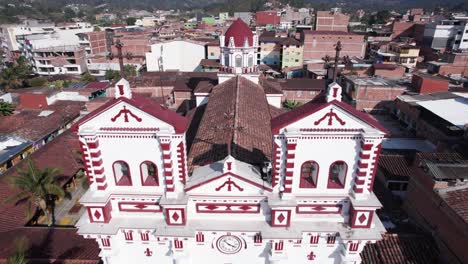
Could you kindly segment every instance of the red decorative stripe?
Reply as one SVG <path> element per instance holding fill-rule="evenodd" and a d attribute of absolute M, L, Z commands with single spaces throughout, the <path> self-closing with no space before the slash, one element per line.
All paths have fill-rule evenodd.
<path fill-rule="evenodd" d="M 107 186 L 107 183 L 103 184 L 105 185 L 99 186 L 98 185 L 97 190 L 106 190 Z"/>

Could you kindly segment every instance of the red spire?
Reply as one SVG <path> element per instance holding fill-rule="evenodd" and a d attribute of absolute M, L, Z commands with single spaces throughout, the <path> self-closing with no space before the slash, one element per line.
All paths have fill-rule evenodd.
<path fill-rule="evenodd" d="M 229 46 L 230 38 L 233 37 L 234 39 L 234 45 L 237 47 L 243 47 L 246 37 L 248 40 L 248 44 L 253 47 L 253 34 L 249 27 L 242 19 L 238 18 L 228 29 L 225 33 L 225 46 Z"/>

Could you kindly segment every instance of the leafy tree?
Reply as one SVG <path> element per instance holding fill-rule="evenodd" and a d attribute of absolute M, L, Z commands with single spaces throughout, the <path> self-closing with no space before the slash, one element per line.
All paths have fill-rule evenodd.
<path fill-rule="evenodd" d="M 13 201 L 17 202 L 22 201 L 27 201 L 26 216 L 29 220 L 33 213 L 33 205 L 44 213 L 46 217 L 46 221 L 49 225 L 53 225 L 55 221 L 54 208 L 55 210 L 55 200 L 59 197 L 63 197 L 65 193 L 62 187 L 57 182 L 56 178 L 60 172 L 55 168 L 47 168 L 43 170 L 39 169 L 32 160 L 28 158 L 25 162 L 27 167 L 24 169 L 18 169 L 18 174 L 8 179 L 11 186 L 20 190 L 20 192 L 5 199 L 3 202 L 8 203 Z"/>
<path fill-rule="evenodd" d="M 18 77 L 15 70 L 13 65 L 13 67 L 10 67 L 3 70 L 0 76 L 0 84 L 3 88 L 5 91 L 9 91 L 13 89 L 19 88 L 22 84 L 23 82 Z"/>
<path fill-rule="evenodd" d="M 288 109 L 293 109 L 301 105 L 301 103 L 294 100 L 286 100 L 283 102 L 283 106 Z"/>
<path fill-rule="evenodd" d="M 92 82 L 97 80 L 96 77 L 92 75 L 88 72 L 87 72 L 81 77 L 81 81 L 86 82 Z"/>
<path fill-rule="evenodd" d="M 124 72 L 126 77 L 132 77 L 137 75 L 136 68 L 136 66 L 135 65 L 127 64 L 125 65 L 124 66 Z"/>
<path fill-rule="evenodd" d="M 14 252 L 7 259 L 7 264 L 27 264 L 28 262 L 26 258 L 26 253 L 29 247 L 29 241 L 27 237 L 26 236 L 22 236 L 18 238 L 17 238 L 13 241 L 14 247 Z"/>
<path fill-rule="evenodd" d="M 98 32 L 102 31 L 100 27 L 98 26 L 94 26 L 93 30 L 94 32 Z"/>
<path fill-rule="evenodd" d="M 34 78 L 27 81 L 29 82 L 27 82 L 29 86 L 34 87 L 40 87 L 46 85 L 48 81 L 47 80 L 46 78 L 42 77 L 37 77 L 39 78 Z"/>
<path fill-rule="evenodd" d="M 105 79 L 106 79 L 110 81 L 118 79 L 120 76 L 120 75 L 119 71 L 115 71 L 111 69 L 107 69 L 109 70 L 106 70 L 105 75 Z"/>
<path fill-rule="evenodd" d="M 15 106 L 13 104 L 6 102 L 0 102 L 0 115 L 5 116 L 7 116 L 12 115 L 15 109 Z"/>
<path fill-rule="evenodd" d="M 128 17 L 126 20 L 127 25 L 130 26 L 135 25 L 136 19 L 137 18 L 132 17 Z"/>
<path fill-rule="evenodd" d="M 65 8 L 64 11 L 64 17 L 65 21 L 70 22 L 71 22 L 74 17 L 76 17 L 76 14 L 74 10 L 70 8 Z"/>

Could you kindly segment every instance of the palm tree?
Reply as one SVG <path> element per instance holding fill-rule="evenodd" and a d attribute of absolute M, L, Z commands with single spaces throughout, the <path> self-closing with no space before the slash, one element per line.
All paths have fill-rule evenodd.
<path fill-rule="evenodd" d="M 59 173 L 58 169 L 54 168 L 47 168 L 43 170 L 38 169 L 32 160 L 28 158 L 26 161 L 26 169 L 18 169 L 18 174 L 8 179 L 11 186 L 22 191 L 20 193 L 13 195 L 2 201 L 6 203 L 14 201 L 27 201 L 28 205 L 27 208 L 26 217 L 30 219 L 33 212 L 32 207 L 33 205 L 41 210 L 46 217 L 46 221 L 49 225 L 53 225 L 55 221 L 54 209 L 55 207 L 55 201 L 57 197 L 63 197 L 65 193 L 62 187 L 57 182 L 56 177 Z"/>
<path fill-rule="evenodd" d="M 8 116 L 13 114 L 13 112 L 15 109 L 14 105 L 10 103 L 6 102 L 0 102 L 0 115 L 4 116 Z"/>
<path fill-rule="evenodd" d="M 287 100 L 283 102 L 283 106 L 288 109 L 293 109 L 301 105 L 301 103 L 294 100 Z"/>

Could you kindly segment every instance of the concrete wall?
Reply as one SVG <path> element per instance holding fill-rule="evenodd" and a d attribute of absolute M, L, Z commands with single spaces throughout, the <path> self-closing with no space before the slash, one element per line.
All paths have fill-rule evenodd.
<path fill-rule="evenodd" d="M 190 72 L 191 71 L 197 71 L 200 61 L 205 58 L 205 47 L 200 44 L 196 44 L 189 42 L 179 40 L 151 45 L 151 52 L 146 53 L 147 71 L 149 72 L 156 71 L 160 71 L 160 66 L 162 66 L 164 71 L 169 71 L 173 70 Z M 159 61 L 162 57 L 162 63 Z"/>

